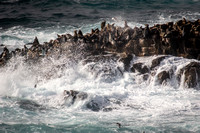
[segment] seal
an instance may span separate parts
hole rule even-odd
[[[125,28],[129,27],[126,20],[125,22],[124,20],[124,26]]]
[[[81,30],[79,30],[78,33],[78,38],[82,39],[83,38],[83,34]]]
[[[8,48],[5,46],[1,55],[0,54],[0,58],[7,60],[11,57],[10,56]]]
[[[106,24],[106,21],[103,21],[101,24],[101,30],[103,30]]]
[[[35,37],[33,44],[33,46],[35,46],[39,45],[39,42],[37,37]]]
[[[122,125],[121,124],[121,123],[115,123],[117,124],[120,129]]]
[[[74,41],[76,42],[78,39],[77,29],[76,31],[75,29],[74,34]]]
[[[143,34],[144,38],[150,38],[150,32],[149,25],[147,24],[145,24],[145,26]]]

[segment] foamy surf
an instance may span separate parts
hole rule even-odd
[[[199,88],[186,88],[184,85],[184,76],[178,81],[177,77],[181,69],[192,62],[200,62],[196,60],[181,58],[182,57],[167,56],[152,72],[154,73],[142,74],[137,71],[133,72],[129,71],[124,72],[125,69],[122,63],[116,57],[103,60],[86,62],[79,50],[76,54],[69,55],[65,57],[57,59],[52,58],[43,60],[37,63],[24,63],[24,59],[15,58],[8,63],[6,67],[0,69],[0,132],[64,132],[109,132],[113,133],[120,132],[140,132],[200,132],[200,103],[199,105],[200,95]],[[6,29],[1,29],[0,38],[0,44],[7,44],[11,50],[31,42],[36,35],[41,43],[57,38],[57,34],[73,33],[74,29],[80,29],[85,33],[90,32],[90,29],[100,28],[100,22],[87,24],[81,24],[77,26],[66,25],[52,26],[45,28],[41,27],[37,28],[26,28],[22,26],[16,26]],[[143,26],[148,23],[152,26],[157,23],[165,23],[171,21],[175,21],[183,17],[193,20],[199,18],[199,13],[183,12],[176,14],[166,11],[150,16],[152,20],[140,18],[144,14],[139,14],[134,21],[128,21],[128,25],[133,28]],[[63,94],[64,90],[72,90],[85,93],[89,96],[83,100],[78,99],[74,103],[72,98],[66,100]],[[161,56],[139,57],[134,57],[130,64],[141,63],[150,69],[152,60]],[[114,23],[118,26],[124,26],[124,20],[129,20],[126,15],[122,17],[116,15],[112,18],[106,18],[107,22]],[[173,70],[170,77],[163,84],[159,84],[158,78],[159,72]]]
[[[157,75],[160,71],[173,69],[175,76],[182,67],[195,60],[186,59],[172,56],[168,56],[156,67],[154,76],[149,76],[148,80],[144,80],[139,72],[119,72],[124,69],[122,64],[116,60],[102,60],[95,62],[84,63],[80,60],[74,63],[69,60],[65,60],[65,66],[57,69],[53,69],[52,76],[50,73],[56,64],[63,64],[63,59],[57,60],[44,60],[40,63],[33,65],[26,64],[19,60],[11,62],[6,68],[1,68],[1,80],[2,87],[0,88],[1,102],[1,108],[2,114],[0,123],[3,131],[12,124],[17,125],[26,123],[27,128],[37,127],[32,130],[37,132],[39,127],[48,130],[53,130],[70,131],[76,131],[76,129],[83,131],[91,130],[94,127],[100,131],[105,132],[140,132],[144,131],[155,132],[175,132],[186,132],[188,131],[199,132],[199,112],[200,104],[198,103],[200,94],[199,90],[189,89],[185,88],[179,84],[175,77],[173,77],[164,84],[158,84]],[[64,90],[73,90],[89,94],[87,99],[75,101],[73,104],[65,99],[63,93]],[[149,67],[151,61],[160,56],[152,56],[150,57],[134,57],[131,64],[141,62]],[[98,107],[93,105],[87,106],[92,100]],[[116,123],[120,123],[122,127],[120,129]],[[103,71],[112,69],[116,71]],[[91,70],[91,64],[94,69]],[[98,108],[96,110],[91,108]]]

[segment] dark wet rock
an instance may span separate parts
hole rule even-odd
[[[148,73],[149,71],[148,67],[141,63],[137,63],[133,64],[133,66],[131,67],[131,71],[134,72],[138,71],[139,72],[142,74]]]
[[[102,97],[101,96],[102,100],[101,98],[102,101],[96,100],[96,99],[89,101],[86,105],[87,109],[89,109],[96,112],[100,111],[109,112],[114,110],[115,109],[117,108],[109,107],[109,105],[111,101],[108,101],[110,100]]]
[[[196,76],[196,70],[197,72],[196,68],[190,68],[190,70],[186,71],[185,74],[185,81],[184,81],[186,86],[190,88],[192,88],[196,87],[199,82],[198,81],[198,76]]]
[[[168,71],[164,71],[160,72],[157,76],[157,77],[159,84],[163,84],[165,82],[169,79],[170,79],[170,72]]]
[[[120,61],[122,61],[124,65],[124,70],[127,71],[129,70],[131,61],[133,58],[133,56],[131,55],[126,55],[126,57],[120,59]]]
[[[148,80],[149,76],[149,74],[144,74],[143,76],[143,80]]]
[[[6,61],[4,59],[0,58],[0,67],[4,66],[6,63]]]
[[[105,107],[107,108],[103,108],[102,111],[107,112],[109,112],[113,110],[113,108],[109,107]]]
[[[168,56],[163,56],[159,57],[153,60],[151,65],[151,69],[152,69],[160,65],[161,61],[162,61]]]
[[[128,26],[126,21],[124,27],[119,27],[112,24],[106,24],[105,21],[101,23],[101,30],[97,29],[92,29],[90,33],[84,35],[80,29],[79,31],[75,30],[73,36],[69,34],[60,35],[54,40],[40,44],[36,36],[34,40],[30,47],[19,48],[11,52],[7,49],[4,49],[0,56],[0,66],[4,66],[12,57],[23,56],[27,61],[33,61],[38,62],[41,58],[48,57],[46,58],[53,57],[57,59],[63,56],[69,55],[69,51],[77,53],[82,53],[83,57],[80,56],[81,59],[89,56],[94,57],[101,55],[106,55],[106,53],[119,54],[123,54],[128,56],[121,60],[124,64],[125,71],[129,70],[130,66],[131,55],[140,56],[165,55],[169,55],[178,56],[186,58],[190,58],[200,60],[200,19],[193,22],[183,19],[176,22],[169,22],[165,24],[157,24],[149,28],[148,24],[144,27],[138,27],[132,28]],[[130,71],[137,71],[143,74],[147,73],[157,67],[166,56],[162,56],[153,60],[151,65],[150,70],[145,66],[139,63],[132,66]],[[191,66],[191,70],[189,69],[185,72],[186,76],[186,84],[190,87],[197,85],[196,80],[198,81],[198,77],[188,73],[193,73],[200,71],[195,67]],[[81,46],[81,50],[78,50],[80,46]]]
[[[63,95],[64,95],[64,99],[66,100],[71,99],[71,104],[75,104],[73,103],[79,100],[84,100],[88,97],[87,93],[77,91],[71,90],[70,91],[64,90]]]
[[[92,98],[92,99],[88,101],[88,100],[85,99],[89,98],[88,97],[88,94],[84,92],[77,91],[71,90],[70,91],[64,90],[64,98],[68,104],[69,102],[71,106],[72,105],[79,101],[80,101],[86,100],[85,107],[90,110],[97,112],[101,110],[102,111],[107,112],[111,111],[116,108],[111,107],[109,106],[111,103],[120,105],[122,101],[114,99],[110,99],[106,97],[97,96]]]
[[[96,104],[96,102],[92,100],[91,102],[90,100],[89,104],[88,102],[86,106],[87,108],[92,110],[93,111],[100,111],[101,107],[100,109],[100,104],[99,106],[97,102]]]
[[[179,75],[179,82],[182,75],[183,77],[184,75],[184,85],[189,88],[199,88],[200,86],[200,63],[198,62],[192,62],[190,63],[181,69]]]
[[[20,100],[16,103],[20,105],[18,106],[23,109],[31,111],[35,111],[40,110],[38,111],[44,110],[47,108],[33,101],[29,100]]]

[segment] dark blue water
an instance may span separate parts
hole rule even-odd
[[[152,20],[152,18],[157,19],[157,15],[160,14],[168,15],[173,14],[178,14],[178,16],[173,16],[179,18],[185,15],[188,19],[192,19],[191,14],[198,13],[200,9],[200,0],[108,0],[110,1],[104,0],[42,0],[38,1],[34,0],[0,0],[0,27],[6,28],[14,26],[21,25],[28,27],[49,27],[57,25],[70,25],[79,26],[80,24],[93,23],[103,20],[109,19],[116,16],[123,16],[123,19],[130,21],[141,22],[146,23]]]

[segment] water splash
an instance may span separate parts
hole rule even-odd
[[[89,57],[85,58],[84,53],[80,53],[81,49],[76,49],[75,53],[70,53],[66,56],[59,58],[49,58],[41,60],[37,63],[33,62],[25,62],[23,58],[14,59],[5,67],[0,69],[0,100],[0,119],[1,127],[16,130],[26,124],[28,130],[39,131],[36,129],[41,128],[46,131],[51,130],[58,130],[72,132],[98,130],[104,132],[139,132],[146,131],[153,132],[176,131],[185,132],[189,131],[198,132],[200,129],[200,115],[199,111],[200,107],[199,101],[200,93],[198,90],[185,88],[183,82],[184,78],[183,75],[180,84],[176,78],[180,70],[189,63],[197,60],[186,59],[178,57],[169,56],[160,63],[155,69],[154,74],[149,74],[147,79],[144,79],[144,75],[137,72],[124,72],[123,63],[119,61],[119,57],[110,55],[107,57]],[[33,36],[38,35],[42,42],[56,36],[55,31],[51,33],[42,31],[40,33],[33,29],[24,29],[24,34],[18,32],[18,27],[15,32],[5,31],[3,34],[9,33],[14,36],[13,40],[17,42],[22,37],[23,43],[30,41]],[[74,90],[87,93],[89,97],[85,100],[79,100],[72,104],[64,99],[63,90]],[[150,68],[152,60],[160,56],[152,56],[150,57],[134,57],[130,64],[138,63],[142,63]],[[157,76],[161,71],[173,70],[173,76],[164,84],[159,84]],[[100,109],[97,111],[89,110],[87,104],[92,101],[98,103]],[[93,28],[97,27],[98,23],[80,27],[86,32]],[[23,108],[21,100],[28,100],[31,106],[34,111],[29,108]],[[130,21],[129,25],[137,26],[142,24]],[[8,43],[11,38],[4,36],[3,42]],[[122,128],[119,129],[116,123],[122,123]],[[120,21],[115,23],[123,26],[123,21]],[[35,109],[35,107],[42,107],[46,110]],[[60,34],[68,31],[59,31]],[[24,35],[30,30],[30,34]],[[169,21],[165,19],[160,21]]]

